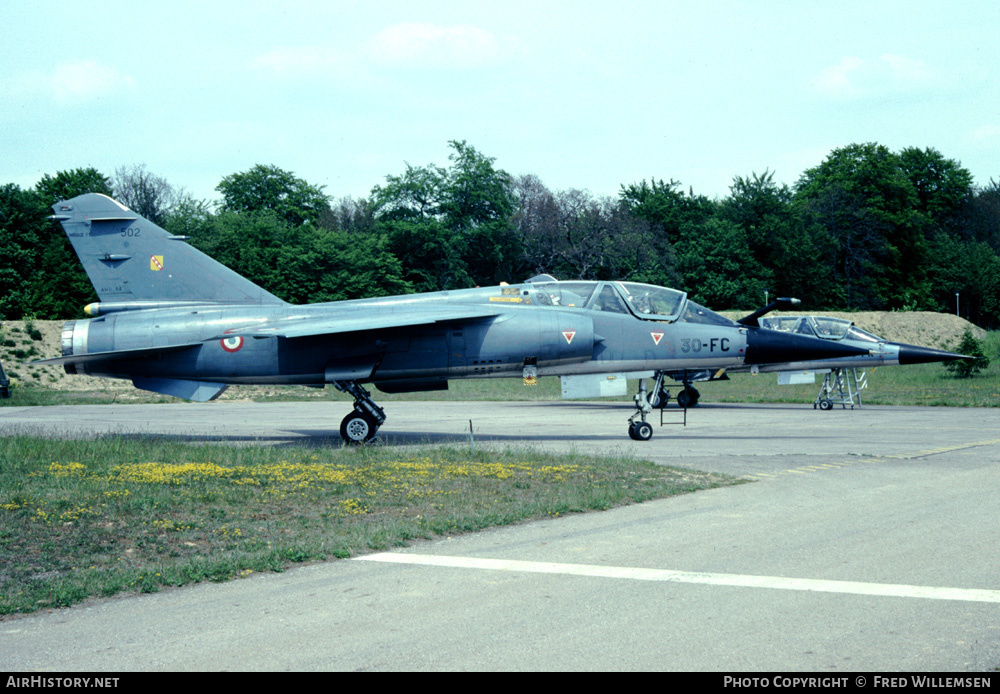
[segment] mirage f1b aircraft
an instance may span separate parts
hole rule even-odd
[[[824,381],[813,406],[822,410],[830,410],[837,404],[861,407],[861,390],[867,387],[866,369],[882,366],[903,365],[953,361],[971,358],[966,355],[925,347],[888,341],[858,327],[851,321],[827,316],[781,316],[760,317],[759,323],[762,327],[789,333],[818,337],[832,342],[870,348],[870,355],[821,360],[809,360],[780,365],[772,364],[756,366],[755,372],[778,372],[780,384],[814,383],[816,373],[824,373]],[[744,372],[754,367],[743,367]]]
[[[794,315],[764,316],[777,309],[786,310],[800,303],[799,299],[779,298],[770,304],[738,320],[739,324],[752,328],[761,327],[786,333],[817,337],[824,340],[869,349],[868,354],[817,360],[797,360],[785,363],[747,364],[722,370],[693,372],[688,370],[667,372],[673,379],[684,383],[684,388],[676,397],[682,407],[696,406],[699,394],[692,381],[728,380],[728,373],[777,373],[779,385],[815,383],[815,374],[824,374],[824,381],[814,403],[814,409],[829,410],[836,404],[861,408],[861,391],[867,388],[867,369],[883,366],[906,365],[973,359],[968,356],[947,351],[885,340],[856,326],[852,321],[828,316]],[[649,395],[654,407],[662,407],[670,398],[665,389]]]
[[[387,417],[365,387],[366,383],[388,393],[445,390],[449,379],[516,377],[529,381],[543,375],[573,376],[591,384],[597,396],[608,374],[636,373],[657,379],[657,389],[666,369],[709,369],[867,354],[868,349],[832,343],[821,339],[739,325],[690,301],[682,291],[630,282],[558,282],[546,275],[515,285],[305,305],[287,303],[106,196],[90,193],[52,206],[101,300],[85,309],[91,319],[66,322],[62,332],[62,356],[45,362],[63,364],[67,372],[132,380],[135,387],[197,401],[213,400],[230,384],[332,385],[355,399],[339,430],[346,442],[370,441]],[[636,412],[629,420],[629,434],[638,441],[652,437],[645,381],[641,379]]]

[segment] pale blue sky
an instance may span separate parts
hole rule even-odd
[[[44,173],[92,165],[110,176],[117,166],[139,164],[198,197],[213,199],[220,178],[260,163],[278,165],[337,196],[363,197],[407,163],[447,165],[449,139],[466,140],[510,174],[536,174],[552,190],[586,189],[597,195],[616,195],[621,185],[651,178],[674,179],[708,197],[725,197],[734,176],[773,170],[778,181],[792,184],[836,147],[873,140],[894,149],[932,147],[970,169],[978,185],[1000,176],[1000,5],[994,1],[688,2],[312,2],[192,2],[0,1],[0,182],[32,187]]]

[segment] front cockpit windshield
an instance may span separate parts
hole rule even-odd
[[[682,319],[683,322],[691,323],[740,327],[737,323],[692,301],[688,300]]]
[[[616,282],[617,286],[634,314],[643,319],[671,321],[676,320],[679,316],[686,297],[686,293],[674,289],[632,282]]]

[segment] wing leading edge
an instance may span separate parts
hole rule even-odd
[[[229,337],[271,337],[298,338],[430,325],[470,320],[485,320],[497,318],[502,314],[499,310],[488,308],[441,306],[414,308],[410,314],[396,311],[373,315],[331,316],[315,317],[307,315],[284,317],[254,325],[227,329],[211,339]]]

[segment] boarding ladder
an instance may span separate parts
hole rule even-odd
[[[856,405],[860,410],[862,406],[861,391],[868,386],[866,369],[850,368],[836,368],[826,373],[821,389],[814,403],[814,409],[829,410],[836,404],[841,404],[844,410],[849,405],[852,411]]]

